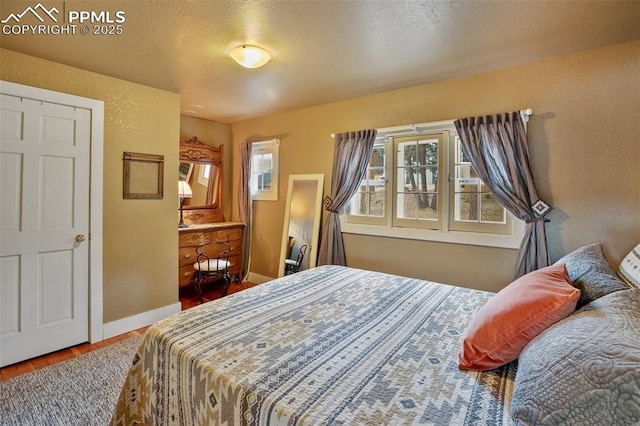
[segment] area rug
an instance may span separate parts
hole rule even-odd
[[[135,336],[80,356],[0,383],[0,425],[108,425],[122,385],[142,336]]]

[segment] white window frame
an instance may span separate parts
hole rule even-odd
[[[344,233],[439,242],[515,249],[519,248],[524,232],[524,222],[507,213],[511,220],[500,233],[478,232],[463,230],[452,230],[449,225],[451,220],[450,205],[452,201],[450,185],[454,170],[451,164],[450,157],[453,151],[449,149],[444,149],[440,152],[441,163],[447,167],[440,170],[443,196],[443,202],[439,213],[444,218],[441,229],[424,229],[393,226],[393,214],[389,203],[393,203],[394,191],[390,186],[386,189],[385,210],[385,218],[376,222],[368,221],[366,217],[352,216],[345,210],[340,214],[341,228]],[[381,141],[386,141],[386,156],[392,157],[388,154],[393,152],[393,138],[446,132],[446,137],[450,137],[449,144],[455,145],[456,130],[452,120],[379,129],[377,138]],[[387,170],[386,174],[395,173],[395,159],[387,158],[385,163],[394,163]]]
[[[451,186],[448,193],[449,199],[450,213],[449,222],[451,230],[461,231],[491,233],[492,234],[509,234],[512,228],[513,215],[505,209],[504,222],[494,222],[482,221],[481,216],[476,220],[472,220],[456,219],[455,203],[457,185],[464,183],[471,184],[479,186],[484,184],[479,177],[464,179],[460,179],[457,183],[456,166],[464,165],[472,168],[471,162],[458,163],[457,152],[459,137],[456,133],[450,133],[450,142],[449,147],[450,151],[449,174],[449,182]],[[470,193],[480,195],[479,200],[478,207],[481,208],[482,204],[481,192],[472,192]],[[464,180],[468,182],[462,182]]]
[[[251,143],[251,164],[253,164],[254,156],[259,155],[263,155],[269,153],[272,155],[271,186],[271,190],[258,190],[252,189],[256,186],[253,181],[255,175],[252,170],[250,178],[250,184],[252,199],[254,200],[271,201],[278,201],[279,173],[279,153],[280,139],[273,139],[268,140],[255,142]]]
[[[402,155],[400,145],[407,142],[412,143],[414,142],[419,145],[425,142],[429,143],[435,141],[437,141],[439,151],[437,168],[439,173],[441,172],[446,160],[445,147],[445,138],[448,139],[448,135],[443,132],[431,133],[422,133],[414,136],[393,137],[392,143],[393,175],[396,180],[392,182],[395,188],[390,188],[391,195],[393,199],[392,210],[392,226],[416,229],[441,229],[444,223],[443,208],[437,208],[437,217],[433,219],[419,219],[405,218],[402,211],[403,217],[399,217],[400,212],[399,203],[399,192],[400,186],[404,187],[405,183],[399,183],[401,171],[408,167],[400,162],[400,157],[404,158],[404,151],[402,148]],[[439,178],[437,186],[436,193],[439,200],[446,189],[445,179]],[[405,189],[402,194],[410,194]]]
[[[348,219],[349,223],[354,223],[370,225],[377,225],[390,226],[387,215],[388,211],[386,207],[392,202],[391,191],[385,190],[383,216],[350,215]],[[383,175],[378,179],[369,179],[364,184],[371,184],[372,186],[384,184],[385,188],[388,186],[388,180],[386,175],[389,169],[387,162],[390,157],[387,153],[389,152],[388,143],[386,136],[381,138],[376,138],[374,149],[384,147],[385,149],[385,154],[383,158]],[[353,199],[361,193],[355,195],[349,202],[349,206],[353,202],[358,202]],[[363,194],[368,197],[368,192]],[[367,201],[367,207],[369,207],[369,201]]]

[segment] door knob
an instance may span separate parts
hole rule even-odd
[[[85,236],[82,234],[78,234],[77,236],[76,234],[75,241],[79,243],[80,243],[86,240]]]

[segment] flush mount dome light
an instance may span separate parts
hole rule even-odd
[[[230,54],[233,59],[241,65],[247,68],[257,68],[266,64],[270,59],[270,54],[258,46],[246,45],[242,45],[233,49]]]

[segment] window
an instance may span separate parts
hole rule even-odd
[[[462,149],[460,140],[457,134],[454,134],[451,146],[452,169],[454,177],[453,181],[454,185],[450,193],[452,209],[451,226],[449,227],[454,230],[505,234],[510,232],[512,215],[503,208],[489,191],[487,187],[480,179]]]
[[[438,176],[440,171],[444,134],[430,134],[411,137],[392,138],[395,156],[394,161],[395,182],[393,194],[394,198],[393,227],[399,227],[441,229],[442,225],[442,216],[439,208],[442,203],[438,202],[442,192],[439,188]]]
[[[386,174],[386,148],[383,140],[381,144],[379,139],[373,150],[365,176],[361,182],[359,190],[350,201],[350,216],[349,221],[353,223],[358,223],[377,224],[384,225],[386,222],[386,212],[387,198],[386,185],[387,181]]]
[[[513,221],[511,214],[499,205],[484,183],[479,178],[461,148],[460,141],[452,121],[380,130],[365,176],[358,191],[348,204],[346,214],[341,215],[343,232],[459,243],[518,248],[521,238],[523,226],[520,220]]]
[[[279,139],[273,139],[271,140],[252,143],[250,188],[254,200],[264,200],[277,201],[278,197],[278,171],[279,149]]]
[[[200,164],[202,165],[198,165],[198,182],[199,184],[204,186],[208,186],[209,182],[209,178],[210,174],[211,166],[210,164]]]

